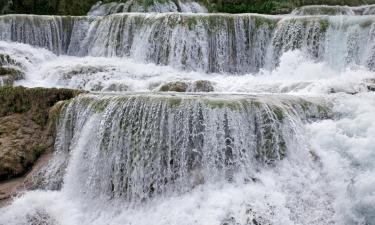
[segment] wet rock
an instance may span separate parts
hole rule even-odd
[[[97,73],[108,72],[104,67],[85,66],[78,66],[69,71],[64,73],[63,75],[63,79],[67,80],[71,79],[76,76],[83,75],[89,76],[97,74]]]
[[[129,86],[125,85],[127,84],[123,84],[119,83],[121,84],[111,84],[108,86],[102,89],[104,91],[112,92],[117,91],[122,92],[127,91],[129,90]]]
[[[214,90],[213,84],[209,81],[203,80],[200,80],[193,82],[191,86],[192,90],[191,92],[213,92]]]
[[[0,68],[0,86],[12,86],[15,80],[16,81],[22,79],[24,74],[19,70],[13,68],[1,67]]]
[[[231,214],[227,215],[227,217],[222,221],[221,225],[238,225],[242,224],[247,225],[269,225],[273,224],[266,218],[274,215],[274,207],[267,204],[268,205],[268,209],[266,212],[260,213],[256,211],[255,211],[253,206],[249,204],[246,204],[241,211],[242,217],[241,215],[241,219]],[[241,223],[238,222],[238,220],[243,221],[244,218],[246,220],[245,221]]]
[[[170,91],[179,92],[213,92],[214,90],[213,84],[210,81],[202,80],[192,82],[188,81],[178,81],[172,82],[162,85],[159,91],[166,92]]]
[[[37,212],[33,215],[28,215],[27,220],[28,224],[31,225],[53,225],[57,224],[56,220],[52,218],[52,217],[48,215],[48,213],[43,210]]]
[[[330,88],[328,92],[329,94],[344,93],[354,95],[359,93],[355,91],[351,92],[350,92],[346,90],[340,89]]]
[[[373,92],[375,92],[375,79],[369,79],[365,81],[367,84],[366,86],[368,91]]]
[[[39,88],[29,89],[21,87],[0,87],[0,181],[1,181],[21,176],[28,172],[39,157],[43,154],[52,150],[54,145],[55,129],[55,124],[58,118],[62,103],[54,106],[57,102],[67,100],[73,98],[82,92],[79,91],[66,89],[49,89]]]
[[[15,60],[9,55],[5,54],[0,54],[0,65],[2,66],[11,65],[19,67],[21,66],[21,64]]]
[[[239,225],[241,224],[237,223],[235,218],[234,217],[230,217],[226,219],[222,222],[222,224],[220,225]]]
[[[185,82],[178,81],[174,82],[171,82],[164,85],[160,88],[160,91],[165,92],[171,91],[178,92],[186,92],[188,88],[188,84]]]
[[[353,88],[350,90],[343,88],[336,87],[334,88],[329,88],[331,89],[327,92],[330,94],[340,93],[344,93],[354,95],[359,94],[359,93],[368,91],[371,92],[375,92],[375,79],[364,79],[360,84],[359,82],[358,88]]]
[[[100,82],[98,83],[97,83],[90,88],[90,91],[94,91],[98,92],[102,91],[107,92],[124,92],[129,90],[129,86],[125,84],[121,83],[103,84],[105,83]],[[82,89],[84,88],[82,87],[81,87]]]

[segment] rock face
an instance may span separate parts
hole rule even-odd
[[[10,56],[5,54],[0,54],[0,86],[12,86],[14,82],[14,81],[22,79],[24,76],[24,72],[22,72],[20,63],[19,63]]]
[[[213,84],[209,81],[203,80],[199,80],[197,81],[192,82],[180,81],[170,82],[161,86],[159,90],[159,91],[166,92],[170,91],[177,92],[213,92],[214,90]]]
[[[4,67],[0,67],[0,86],[12,86],[14,82],[14,81],[19,80],[23,78],[23,73],[17,69]]]
[[[51,151],[54,145],[55,125],[62,103],[58,104],[55,103],[73,98],[79,94],[79,91],[66,89],[45,89],[41,88],[29,89],[21,87],[0,87],[0,181],[21,176],[27,172],[41,155],[46,152]]]

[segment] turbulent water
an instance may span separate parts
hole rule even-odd
[[[130,0],[122,3],[118,2],[105,3],[99,2],[91,8],[91,9],[88,13],[89,16],[104,16],[117,13],[134,12],[156,12],[160,13],[171,12],[183,12],[200,13],[204,13],[208,11],[205,7],[197,2],[191,1],[159,1],[157,0],[152,2],[149,6],[145,6],[143,2],[136,0]]]
[[[356,7],[342,6],[338,6],[318,5],[313,5],[309,6],[305,6],[300,8],[295,9],[292,13],[294,15],[300,15],[304,16],[309,15],[345,15],[349,16],[358,15],[374,15],[375,13],[375,5],[368,5]]]
[[[54,157],[34,177],[34,191],[29,191],[14,199],[12,204],[0,210],[0,224],[60,224],[64,225],[93,224],[130,224],[233,225],[304,224],[375,225],[375,150],[373,146],[375,139],[375,88],[374,57],[375,17],[366,13],[335,13],[331,16],[308,12],[282,16],[270,16],[250,14],[123,13],[103,16],[115,12],[96,5],[96,12],[87,17],[34,16],[18,15],[0,16],[0,56],[7,59],[7,64],[22,71],[25,79],[17,81],[15,85],[76,88],[92,91],[64,104],[60,115]],[[175,81],[189,83],[205,81],[212,86],[211,93],[161,93],[162,86]],[[371,6],[347,10],[369,11]]]
[[[257,72],[261,69],[275,69],[283,53],[291,50],[300,49],[313,60],[324,62],[339,69],[354,65],[360,65],[374,70],[374,16],[353,16],[339,17],[315,16],[311,17],[289,16],[266,16],[247,14],[236,15],[220,14],[185,14],[173,13],[159,14],[128,13],[124,14],[116,14],[104,17],[74,17],[13,15],[0,17],[0,40],[18,42],[48,49],[58,55],[130,58],[140,63],[152,63],[160,65],[167,65],[180,70],[214,73],[232,73],[241,74]]]

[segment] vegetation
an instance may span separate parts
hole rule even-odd
[[[72,90],[68,89],[53,89],[37,88],[29,89],[22,87],[13,87],[7,86],[0,88],[0,117],[8,116],[14,113],[27,113],[32,116],[33,121],[42,126],[46,125],[48,120],[49,113],[49,109],[53,106],[58,102],[64,100],[73,98],[78,95],[81,91]]]
[[[0,0],[0,8],[2,8],[3,14],[11,13],[28,14],[53,15],[85,15],[89,10],[98,0],[10,0],[12,1],[6,0]]]
[[[354,6],[364,4],[375,4],[375,0],[196,0],[207,6],[208,10],[214,12],[237,13],[250,13],[277,14],[288,13],[297,7],[305,5],[323,4],[328,5],[347,5]],[[30,14],[57,15],[85,15],[89,10],[98,0],[0,0],[0,9],[3,14],[11,13]],[[152,5],[154,1],[164,2],[167,0],[136,0],[138,1],[146,6]],[[114,2],[115,0],[102,0],[102,2]],[[116,0],[119,2],[123,2],[127,0]]]
[[[364,4],[375,4],[375,0],[211,0],[211,4],[218,12],[235,13],[248,13],[275,14],[283,14],[290,13],[294,9],[306,5],[317,5],[321,4],[328,5],[343,5],[356,6]]]

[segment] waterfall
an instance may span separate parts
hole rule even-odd
[[[80,97],[67,105],[62,115],[57,137],[56,158],[46,170],[45,187],[55,189],[61,187],[62,175],[59,182],[55,180],[57,171],[63,171],[69,159],[75,168],[69,166],[65,185],[67,189],[80,189],[79,193],[88,193],[91,197],[122,198],[128,201],[134,201],[147,199],[155,195],[173,191],[184,192],[199,184],[221,180],[233,181],[238,173],[246,180],[251,180],[257,168],[273,165],[286,156],[288,148],[296,142],[295,133],[300,119],[310,120],[329,116],[329,111],[322,105],[296,98],[284,98],[241,96],[222,97],[193,95],[188,96],[150,95],[109,96],[89,95]],[[86,179],[85,185],[70,188],[66,186],[79,184],[81,179]],[[81,135],[87,131],[87,137]],[[97,165],[102,165],[98,172]],[[75,153],[70,157],[70,151]]]
[[[263,68],[274,69],[278,64],[282,54],[291,50],[299,49],[317,60],[323,61],[339,68],[352,65],[361,65],[373,70],[374,44],[374,16],[358,17],[328,17],[324,16],[306,17],[277,17],[246,14],[238,15],[212,14],[147,14],[131,13],[129,14],[117,14],[99,18],[81,17],[35,16],[0,16],[0,23],[1,29],[0,36],[2,40],[19,42],[49,49],[57,54],[64,54],[79,56],[127,57],[138,61],[163,65],[169,65],[175,68],[191,71],[237,73],[241,74],[256,72]]]
[[[338,6],[318,5],[313,5],[309,6],[304,6],[296,9],[290,14],[295,15],[303,16],[310,15],[343,15],[347,16],[360,15],[374,15],[375,11],[374,12],[375,6],[375,5],[368,5],[356,7],[342,6]]]
[[[168,225],[272,225],[276,224],[295,225],[374,225],[375,205],[374,197],[375,175],[373,143],[375,135],[373,114],[375,109],[375,19],[373,5],[356,7],[340,6],[308,6],[297,9],[290,15],[231,14],[209,13],[198,3],[187,1],[152,1],[148,7],[136,0],[123,2],[95,4],[87,16],[56,16],[10,15],[0,16],[0,66],[20,70],[24,76],[13,84],[31,87],[58,87],[82,89],[88,92],[62,104],[56,130],[55,150],[49,162],[30,175],[31,189],[14,198],[11,204],[0,209],[0,225],[58,224],[65,225],[91,224],[98,225]]]
[[[115,2],[105,3],[99,2],[91,8],[88,14],[90,16],[104,16],[117,13],[134,12],[156,12],[160,13],[171,12],[184,12],[199,13],[203,13],[208,12],[206,8],[197,2],[185,1],[157,1],[159,0],[154,1],[148,6],[136,0],[130,0],[123,3]]]

